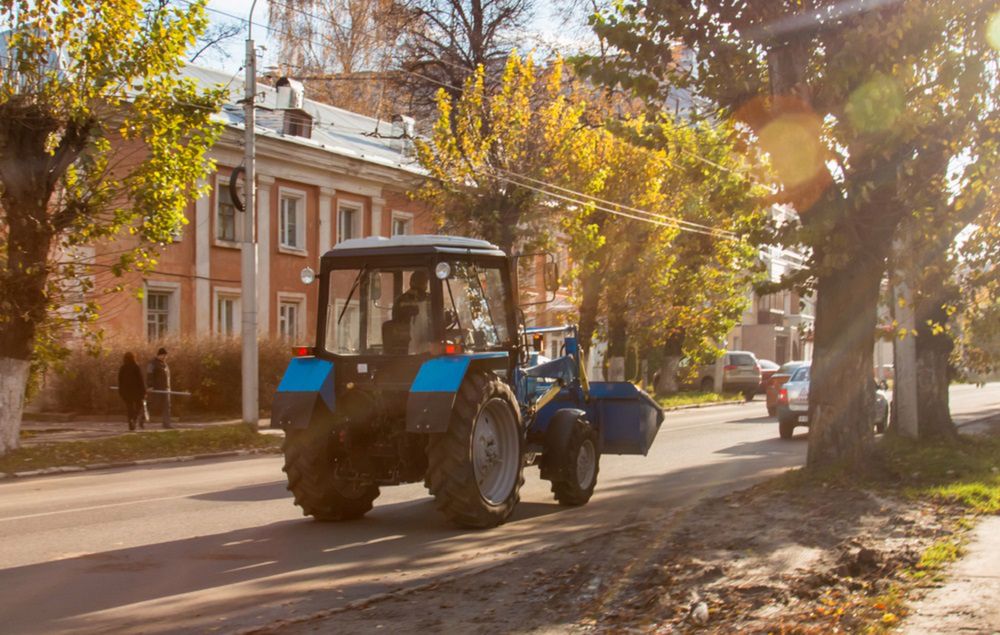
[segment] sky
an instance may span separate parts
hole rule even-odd
[[[586,15],[573,16],[570,25],[566,24],[565,7],[558,3],[538,2],[539,7],[534,18],[528,27],[531,39],[541,42],[544,48],[558,47],[564,51],[572,51],[587,39]],[[220,52],[209,51],[198,58],[197,64],[235,74],[243,66],[246,34],[245,29],[242,34],[227,41]],[[274,55],[278,47],[266,28],[268,11],[267,0],[258,0],[254,13],[253,37],[257,46],[263,46],[264,50],[259,60],[259,70],[265,69],[275,61]],[[251,4],[246,0],[208,0],[208,15],[213,24],[221,22],[232,23],[238,20],[226,15],[239,16],[245,24]]]

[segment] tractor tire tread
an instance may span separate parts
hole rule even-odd
[[[341,521],[359,518],[372,509],[374,500],[380,495],[379,488],[374,483],[363,486],[360,497],[345,496],[337,486],[333,467],[326,457],[323,428],[318,426],[307,430],[287,431],[283,447],[285,459],[283,470],[287,475],[287,489],[292,492],[295,504],[301,507],[305,516],[311,516],[320,521]]]
[[[585,419],[581,418],[574,422],[568,443],[569,448],[577,448],[589,437],[593,444],[595,452],[595,468],[593,478],[588,488],[581,488],[575,477],[567,474],[567,478],[561,479],[552,479],[551,484],[551,490],[557,502],[564,506],[581,506],[587,503],[593,495],[599,473],[600,457],[598,452],[599,442],[597,432],[589,425]],[[564,474],[570,471],[568,465]],[[575,468],[571,471],[575,475]]]
[[[516,482],[510,497],[500,505],[489,505],[482,499],[474,477],[471,459],[471,436],[475,420],[480,410],[490,398],[499,397],[507,401],[516,417],[517,415],[516,398],[508,385],[492,373],[472,372],[463,380],[458,392],[447,432],[433,435],[428,444],[428,470],[426,484],[429,491],[434,497],[436,507],[454,524],[469,528],[489,528],[503,523],[511,514],[519,501],[519,491],[524,481],[520,455]]]

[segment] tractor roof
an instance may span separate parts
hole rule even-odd
[[[325,254],[324,258],[334,258],[383,255],[459,254],[481,256],[501,256],[505,255],[498,247],[484,240],[442,235],[402,235],[389,238],[377,236],[342,241]]]

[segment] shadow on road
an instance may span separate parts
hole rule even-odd
[[[467,531],[450,528],[433,508],[431,497],[376,506],[368,516],[349,523],[322,523],[303,518],[133,548],[114,550],[0,571],[0,588],[5,589],[0,606],[8,632],[107,631],[140,629],[145,632],[205,631],[225,617],[226,628],[266,623],[272,618],[322,610],[364,596],[481,565],[495,558],[506,558],[554,546],[654,514],[660,514],[751,482],[776,468],[801,464],[802,447],[774,440],[734,445],[717,453],[741,457],[719,463],[599,483],[598,493],[587,507],[565,509],[552,502],[522,501],[508,525],[490,531]],[[263,501],[286,497],[283,481],[198,495],[197,500],[224,502]]]

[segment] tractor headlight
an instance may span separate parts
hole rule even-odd
[[[315,279],[315,272],[311,268],[307,266],[301,270],[300,274],[300,278],[303,284],[310,285]]]
[[[450,276],[451,270],[450,264],[447,262],[439,262],[435,268],[435,273],[436,277],[440,280],[446,280]]]

